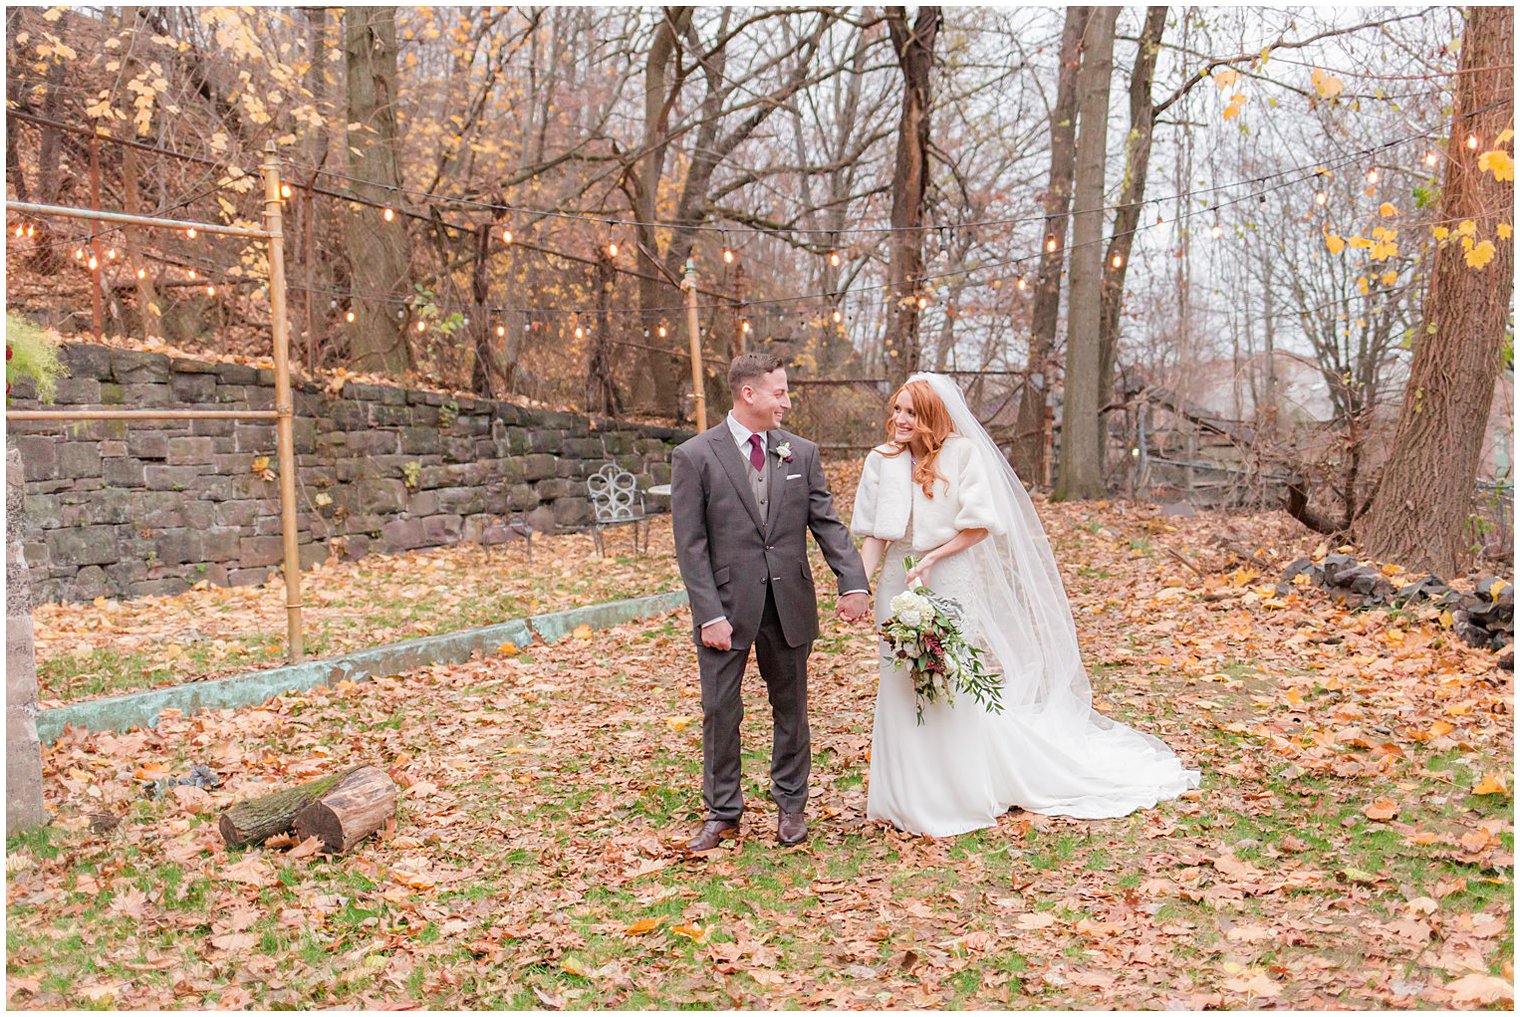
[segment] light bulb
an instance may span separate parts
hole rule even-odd
[[[24,234],[24,225],[18,224],[15,229],[15,235],[17,239],[22,238]]]
[[[668,328],[663,324],[659,324],[657,331],[659,337],[664,338],[668,336]]]
[[[509,229],[504,229],[502,233],[502,240],[504,244],[509,245],[513,244],[513,232]]]
[[[1057,238],[1053,235],[1048,235],[1046,242],[1046,252],[1055,252],[1057,245]]]
[[[95,271],[99,266],[98,259],[92,255],[88,260],[88,268]]]
[[[842,312],[836,309],[832,315],[833,321],[837,324],[843,322],[843,316]]]
[[[417,323],[416,329],[418,333],[422,333],[426,331],[427,323],[420,319]]]
[[[1323,190],[1318,190],[1315,194],[1315,201],[1316,205],[1322,207],[1326,205],[1328,200],[1327,192]]]
[[[187,237],[190,239],[195,239],[197,235],[197,230],[193,227],[189,227],[187,230]]]
[[[1430,167],[1434,167],[1437,163],[1437,154],[1434,149],[1427,151],[1427,152],[1424,158],[1425,164]]]
[[[26,236],[29,238],[33,237],[35,233],[35,228],[32,224],[28,224],[25,230]]]
[[[1115,253],[1112,258],[1111,263],[1112,267],[1116,269],[1122,267],[1123,263],[1123,255],[1119,253]]]
[[[76,248],[74,255],[75,260],[82,260],[84,256],[84,252],[82,248]]]
[[[1026,289],[1027,285],[1027,279],[1023,274],[1017,277],[1015,285],[1018,290],[1022,291]]]
[[[496,333],[498,337],[504,337],[506,332],[506,326],[499,324],[496,328]]]
[[[607,245],[607,251],[610,257],[616,258],[619,252],[619,247],[618,243],[614,241]]]
[[[1223,235],[1223,229],[1221,225],[1216,223],[1212,228],[1211,233],[1214,239],[1220,239]]]
[[[732,264],[735,258],[735,254],[733,250],[725,247],[723,251],[723,259],[725,263]]]
[[[1478,146],[1478,138],[1476,134],[1470,133],[1467,138],[1467,147],[1471,150],[1475,150]]]
[[[394,208],[386,207],[383,212],[383,217],[385,221],[390,222],[394,220],[395,214]]]
[[[917,297],[917,305],[920,310],[927,308],[929,302],[928,298],[924,296]]]
[[[352,310],[348,310],[345,315],[346,322],[353,323],[356,319],[356,313]]]
[[[118,256],[118,251],[113,247],[107,250],[106,254],[107,260],[115,260]]]
[[[1379,176],[1377,168],[1369,170],[1366,177],[1367,183],[1370,185],[1374,185],[1378,182]]]
[[[136,277],[141,280],[146,278],[146,270],[140,267],[136,271]]]
[[[577,324],[575,331],[575,337],[578,339],[583,339],[585,335],[585,331],[583,327]]]
[[[831,266],[836,267],[840,266],[841,262],[841,257],[837,251],[831,251],[829,255],[829,261]]]
[[[289,184],[282,183],[280,187],[280,195],[282,199],[289,199],[293,193],[292,189]]]
[[[198,278],[196,271],[193,269],[188,269],[188,279],[194,280]]]
[[[208,285],[207,292],[209,296],[214,297],[217,295],[217,289],[215,285]]]
[[[751,325],[749,321],[746,320],[741,323],[741,332],[748,334],[751,330]]]

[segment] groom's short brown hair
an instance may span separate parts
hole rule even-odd
[[[748,352],[735,357],[730,364],[728,378],[731,389],[736,395],[742,386],[785,366],[784,362],[774,354],[763,352]]]

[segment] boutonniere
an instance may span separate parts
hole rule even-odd
[[[773,453],[777,456],[778,460],[783,463],[790,463],[793,458],[793,453],[791,448],[789,442],[782,442],[773,449]]]

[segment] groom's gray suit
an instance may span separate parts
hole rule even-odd
[[[726,420],[677,447],[672,458],[672,519],[677,556],[693,613],[694,636],[697,643],[703,707],[704,801],[710,820],[738,820],[743,810],[739,732],[743,711],[739,685],[753,644],[773,712],[772,795],[783,812],[801,812],[807,800],[811,750],[807,711],[807,660],[818,633],[818,606],[805,538],[810,529],[844,592],[869,590],[868,580],[848,530],[835,513],[815,444],[778,428],[766,433],[765,468],[758,472],[740,451]],[[724,652],[702,644],[701,626],[724,617],[733,625],[731,649]],[[776,450],[789,446],[791,459],[783,462]]]

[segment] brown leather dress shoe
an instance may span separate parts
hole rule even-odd
[[[780,811],[778,817],[777,836],[780,843],[787,846],[799,844],[807,838],[808,830],[804,813],[800,811],[796,812]]]
[[[723,820],[707,820],[693,839],[687,843],[685,850],[691,853],[697,853],[713,849],[719,845],[722,841],[739,837],[740,825],[738,820],[727,821]]]

